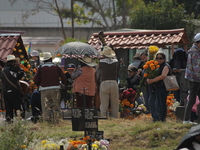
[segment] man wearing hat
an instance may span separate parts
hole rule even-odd
[[[43,119],[48,121],[49,117],[48,111],[51,110],[52,110],[57,113],[54,115],[55,117],[56,122],[58,118],[56,118],[61,116],[60,103],[60,80],[61,78],[61,83],[64,84],[66,83],[66,77],[60,68],[56,64],[52,63],[52,56],[50,52],[44,52],[43,55],[43,60],[44,64],[39,66],[36,74],[34,77],[34,82],[39,88],[40,93],[41,91],[41,99],[42,113]]]
[[[133,60],[133,63],[130,64],[129,67],[132,66],[134,66],[138,69],[143,69],[143,66],[145,62],[144,63],[145,58],[147,58],[147,57],[144,52],[143,51],[140,55],[140,53],[136,53],[134,57],[133,55],[134,62]],[[145,55],[146,57],[144,57]]]
[[[12,122],[13,118],[13,110],[15,110],[15,114],[17,117],[17,111],[20,111],[20,115],[24,118],[24,113],[22,96],[21,89],[19,82],[20,78],[21,80],[24,75],[24,71],[20,68],[20,59],[15,57],[14,55],[9,55],[7,56],[6,65],[1,73],[1,77],[3,86],[3,94],[5,103],[6,113],[6,121],[10,123]]]
[[[189,80],[189,89],[190,93],[189,96],[189,100],[186,106],[184,114],[184,119],[183,124],[194,124],[194,123],[190,121],[190,116],[192,108],[196,101],[196,96],[200,97],[200,33],[199,33],[194,36],[194,42],[192,46],[188,52],[187,65],[186,64],[185,78]],[[200,123],[200,105],[197,106],[198,113],[198,117],[197,122]]]
[[[115,53],[110,47],[106,46],[104,46],[104,48],[102,52],[102,54],[105,58],[100,60],[99,65],[99,67],[100,75],[98,80],[100,80],[100,99],[101,103],[100,108],[100,112],[102,117],[105,117],[108,110],[109,105],[109,101],[110,101],[111,109],[111,117],[116,118],[118,118],[119,102],[119,90],[117,80],[117,75],[118,61],[115,57],[116,54]]]

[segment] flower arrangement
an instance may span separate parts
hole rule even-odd
[[[156,46],[149,46],[148,49],[149,56],[149,60],[155,60],[155,55],[158,51],[160,49]]]
[[[144,78],[148,78],[146,77],[151,78],[156,78],[154,77],[158,76],[158,67],[159,69],[160,65],[158,65],[158,62],[153,60],[149,60],[151,61],[147,61],[143,67],[144,70],[145,68],[144,77]]]
[[[127,119],[132,119],[139,115],[139,114],[147,112],[146,111],[146,107],[143,105],[138,105],[137,102],[135,102],[136,91],[131,88],[128,89],[122,92],[122,99],[124,100],[120,100],[119,112],[121,112],[121,117]]]
[[[84,137],[82,140],[74,141],[70,141],[69,146],[68,145],[67,150],[89,150],[89,143],[90,145],[92,150],[107,150],[109,146],[109,142],[107,140],[101,139],[100,141],[94,140],[96,139],[91,139],[90,136],[88,136]]]
[[[137,93],[135,97],[138,97],[141,91],[143,85],[147,84],[146,83],[147,78],[151,78],[150,79],[154,78],[158,76],[159,70],[158,70],[160,66],[159,64],[158,66],[158,62],[153,60],[149,60],[151,61],[147,61],[143,67],[143,69],[145,69],[143,77],[141,81],[140,80],[140,84],[137,88]]]
[[[180,103],[174,99],[174,94],[169,94],[167,97],[166,101],[167,109],[167,117],[169,117],[173,119],[177,118],[175,117],[175,113],[176,107],[180,105]]]
[[[68,147],[69,143],[68,139],[63,139],[59,140],[51,139],[52,138],[48,139],[42,140],[35,139],[30,143],[29,144],[26,148],[25,146],[27,145],[24,146],[26,150],[38,149],[39,150],[56,150],[60,149],[60,145],[61,145],[66,149]]]
[[[29,63],[27,62],[22,61],[24,62],[20,63],[20,67],[24,70],[25,74],[25,76],[24,80],[27,81],[31,81],[33,78],[33,74],[37,71],[35,70],[31,70],[31,67]]]

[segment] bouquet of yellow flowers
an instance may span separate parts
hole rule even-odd
[[[158,51],[160,49],[156,46],[149,46],[148,49],[149,56],[149,60],[155,60],[155,55]]]

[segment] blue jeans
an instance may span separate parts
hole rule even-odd
[[[168,94],[168,91],[166,91],[165,87],[155,87],[155,91],[152,91],[150,94],[149,103],[150,111],[154,122],[155,121],[166,121],[167,109],[166,103],[166,99]]]
[[[163,88],[156,88],[156,98],[158,105],[158,112],[160,120],[161,121],[166,121],[167,110],[166,99],[168,94],[168,90],[167,92],[164,86]]]
[[[149,102],[149,108],[154,122],[155,121],[159,121],[158,108],[157,110],[158,106],[156,98],[156,93],[157,92],[153,91],[150,93]]]

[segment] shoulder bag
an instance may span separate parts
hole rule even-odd
[[[167,91],[175,91],[179,89],[179,86],[175,75],[172,74],[172,71],[170,66],[169,65],[168,63],[167,65],[169,68],[170,75],[167,75],[163,80],[165,87]]]

